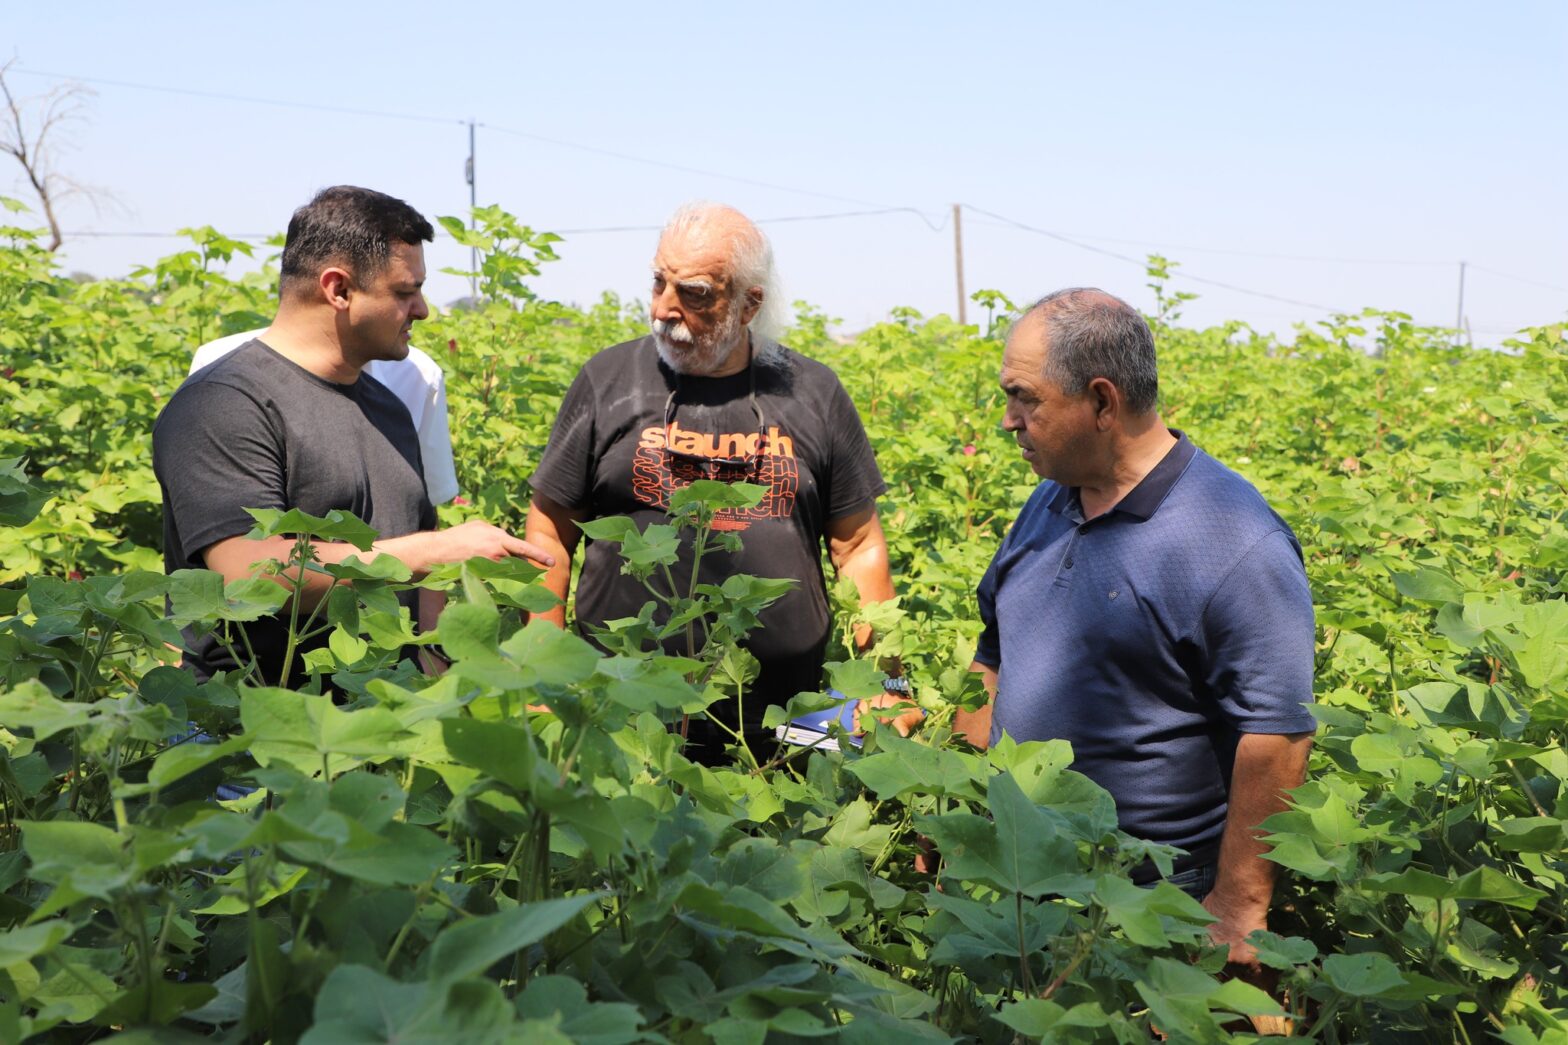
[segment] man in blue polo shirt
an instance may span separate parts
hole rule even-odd
[[[1012,328],[1004,353],[1000,381],[1007,398],[1004,423],[1043,482],[1029,499],[980,582],[979,601],[984,626],[973,669],[981,672],[993,701],[977,714],[960,716],[957,728],[982,746],[1007,734],[1020,741],[1065,738],[1074,745],[1076,767],[1113,794],[1124,831],[1186,850],[1172,878],[1220,919],[1210,930],[1237,965],[1258,969],[1246,935],[1265,926],[1277,866],[1266,860],[1256,825],[1285,806],[1281,791],[1301,784],[1315,721],[1305,706],[1312,700],[1314,620],[1300,546],[1289,527],[1249,483],[1164,425],[1158,414],[1155,348],[1147,322],[1135,309],[1100,290],[1070,289],[1044,297]],[[1153,880],[1151,864],[1137,878]]]

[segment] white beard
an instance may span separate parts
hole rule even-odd
[[[659,356],[672,370],[687,376],[708,376],[725,367],[735,352],[746,345],[745,327],[740,319],[740,310],[732,308],[727,313],[722,323],[707,336],[699,340],[694,338],[688,326],[683,322],[673,324],[663,320],[653,319],[651,323],[652,333]]]

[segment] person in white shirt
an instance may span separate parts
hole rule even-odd
[[[401,360],[374,360],[364,369],[407,406],[418,435],[428,498],[437,505],[453,500],[459,491],[450,436],[444,374],[438,363],[418,347],[410,346],[407,357]],[[195,353],[190,370],[193,374],[254,339],[264,339],[270,327],[215,339],[203,345]]]

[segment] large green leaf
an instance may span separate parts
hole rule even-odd
[[[32,521],[49,499],[49,493],[31,481],[22,468],[23,460],[18,457],[0,462],[0,526],[21,527]]]
[[[585,908],[599,900],[600,893],[588,893],[575,896],[527,903],[493,915],[461,921],[444,929],[431,946],[427,965],[432,981],[448,982],[480,973],[492,965],[541,940],[573,919]]]
[[[878,740],[879,752],[847,764],[845,769],[861,780],[879,799],[886,800],[913,793],[954,796],[976,801],[984,800],[986,768],[980,758],[885,734]]]
[[[1397,590],[1406,597],[1425,602],[1439,603],[1456,602],[1464,597],[1465,589],[1448,574],[1431,567],[1421,566],[1409,572],[1394,574],[1394,582]]]
[[[1452,880],[1414,867],[1398,874],[1371,875],[1362,880],[1363,887],[1375,891],[1447,899],[1485,900],[1532,911],[1539,901],[1547,897],[1547,893],[1527,885],[1493,868],[1482,866]]]
[[[448,754],[458,762],[479,770],[488,776],[521,790],[528,790],[533,786],[538,758],[535,740],[526,723],[492,722],[468,718],[448,718],[441,722],[442,735]]]
[[[360,762],[390,756],[398,752],[406,730],[395,714],[379,706],[347,711],[334,706],[331,698],[272,688],[254,688],[241,693],[240,719],[250,740],[250,751],[260,765],[285,764],[306,773],[321,772],[325,762],[333,774]]]
[[[206,570],[177,570],[168,576],[168,589],[173,619],[178,623],[228,621],[243,622],[252,621],[277,613],[288,600],[289,594],[282,584],[263,578],[245,578],[226,584],[220,574]]]
[[[645,1020],[635,1005],[607,1002],[591,1002],[583,985],[576,980],[561,975],[547,975],[534,978],[517,998],[516,1007],[519,1015],[525,1019],[546,1020],[557,1017],[560,1034],[577,1045],[617,1045],[644,1040],[638,1029]]]
[[[300,1039],[300,1045],[443,1045],[459,1041],[473,1045],[494,1045],[519,1040],[512,1036],[513,1013],[497,985],[471,980],[442,979],[431,983],[404,984],[365,966],[346,964],[333,969],[316,996],[315,1023]]]
[[[922,818],[922,827],[936,842],[946,861],[946,874],[959,879],[982,882],[1008,893],[1041,896],[1078,883],[1080,867],[1072,830],[1059,816],[1029,801],[1009,774],[1002,774],[990,780],[988,802],[993,818],[989,820],[970,813],[954,813]]]
[[[252,540],[275,536],[308,536],[325,541],[348,543],[362,551],[369,551],[379,535],[374,529],[350,513],[336,509],[329,511],[325,517],[312,516],[297,509],[245,509],[256,521],[256,525],[246,536]]]

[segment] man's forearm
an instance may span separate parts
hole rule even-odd
[[[1276,864],[1263,858],[1270,847],[1261,840],[1260,824],[1270,816],[1288,808],[1284,792],[1303,783],[1312,735],[1243,734],[1235,755],[1226,825],[1219,854],[1216,883],[1205,905],[1220,918],[1261,927],[1267,913],[1278,869]]]
[[[893,599],[895,595],[885,541],[878,540],[864,542],[842,556],[834,565],[839,575],[848,578],[855,584],[861,606]],[[874,640],[870,626],[862,625],[855,633],[856,648],[864,649]]]
[[[953,733],[975,747],[983,749],[988,747],[992,713],[997,687],[997,669],[974,660],[969,670],[980,674],[987,694],[987,702],[975,711],[958,710],[954,713]]]
[[[387,554],[402,562],[415,578],[424,576],[437,563],[463,562],[476,556],[496,560],[509,556],[523,556],[550,570],[560,564],[551,554],[514,537],[502,529],[476,519],[445,530],[422,531],[376,541],[368,553],[346,543],[312,541],[315,558],[321,563],[338,564],[352,555],[368,560]],[[217,542],[202,551],[204,566],[223,575],[226,582],[257,575],[271,561],[287,562],[294,550],[295,541],[281,536],[254,540],[244,537],[232,537]],[[335,582],[329,575],[296,566],[273,576],[285,588],[301,587],[301,604],[309,609],[327,595]]]
[[[540,582],[561,601],[549,610],[529,615],[531,619],[542,620],[564,628],[566,612],[565,602],[570,585],[573,553],[580,537],[576,524],[576,513],[547,501],[538,494],[530,507],[525,526],[525,539],[551,554],[555,563],[548,570]]]
[[[541,583],[561,601],[549,610],[530,614],[528,618],[542,620],[564,629],[566,620],[566,600],[571,574],[571,559],[563,553],[557,555],[557,564],[541,579]]]
[[[282,536],[259,539],[233,538],[219,543],[206,551],[203,558],[205,566],[223,575],[225,583],[259,575],[272,562],[286,563],[295,552],[296,541]],[[309,610],[328,594],[336,582],[330,575],[315,570],[303,569],[296,565],[272,575],[272,579],[292,592],[299,585],[301,609]],[[355,555],[367,560],[374,558],[379,552],[365,552],[350,544],[339,542],[313,541],[311,545],[316,562],[335,565]]]

